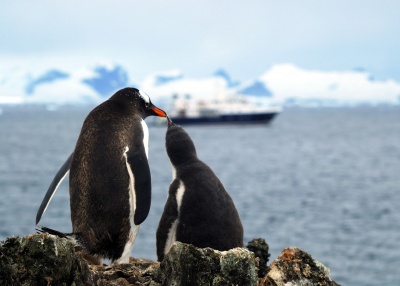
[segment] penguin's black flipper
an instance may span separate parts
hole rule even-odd
[[[56,230],[42,226],[37,226],[36,229],[37,233],[47,233],[58,236],[59,237],[63,238],[67,238],[71,236],[73,234],[69,234],[61,232],[60,232]]]
[[[51,200],[57,189],[69,171],[72,159],[73,153],[72,153],[66,161],[61,167],[55,176],[48,189],[38,210],[36,217],[36,225],[38,224],[43,214],[46,210]]]
[[[134,176],[134,190],[136,198],[136,208],[134,216],[134,221],[135,225],[140,225],[147,217],[150,209],[151,201],[151,176],[147,158],[144,146],[134,151],[128,150],[127,155],[127,160],[131,169],[131,171]]]
[[[66,233],[62,232],[46,227],[37,225],[36,228],[37,233],[39,234],[46,233],[57,236],[61,238],[65,238],[67,239],[76,246],[78,246],[78,245],[86,249],[85,246],[84,242],[81,240],[79,236],[74,233]]]
[[[175,179],[170,183],[169,194],[157,229],[156,235],[156,239],[157,255],[159,263],[163,260],[165,253],[165,249],[171,247],[171,245],[167,245],[168,236],[174,223],[178,218],[179,213],[178,212],[178,206],[176,196],[177,191],[180,186],[181,180]]]

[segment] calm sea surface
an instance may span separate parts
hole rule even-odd
[[[254,238],[263,237],[269,243],[272,261],[286,246],[296,246],[306,251],[330,268],[332,277],[337,282],[344,285],[400,285],[400,108],[381,107],[377,108],[311,109],[287,109],[269,126],[193,127],[185,128],[196,144],[199,157],[211,167],[219,177],[234,200],[245,228],[245,243]],[[4,109],[0,117],[0,241],[9,236],[23,236],[34,232],[36,212],[53,177],[73,149],[84,118],[89,110],[82,108],[64,108],[55,112],[29,108]],[[150,132],[149,162],[152,174],[153,195],[152,206],[149,216],[142,226],[132,252],[132,256],[156,259],[155,232],[164,206],[171,177],[171,168],[164,147],[165,126],[149,126]],[[50,204],[40,224],[67,232],[71,231],[68,188],[66,179]]]

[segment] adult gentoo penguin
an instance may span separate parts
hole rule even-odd
[[[162,261],[165,255],[169,250],[174,241],[178,241],[191,244],[199,248],[208,247],[223,251],[238,247],[243,247],[243,227],[237,211],[231,198],[218,178],[207,164],[201,161],[197,156],[194,143],[185,130],[168,119],[168,129],[166,135],[166,150],[172,165],[173,173],[173,179],[170,185],[168,198],[157,230],[157,252],[158,260]]]
[[[125,88],[117,92],[109,99],[90,112],[84,122],[73,153],[57,174],[50,187],[39,209],[36,220],[37,224],[62,179],[69,170],[70,174],[70,201],[72,228],[72,233],[66,234],[44,227],[39,227],[43,231],[70,238],[82,247],[87,256],[97,263],[101,263],[102,258],[108,258],[114,263],[128,263],[131,249],[133,245],[140,225],[146,218],[149,212],[151,200],[151,177],[148,162],[148,129],[144,119],[150,115],[165,117],[166,113],[152,104],[148,95],[134,88]]]

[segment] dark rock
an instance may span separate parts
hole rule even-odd
[[[282,253],[271,263],[269,272],[261,282],[259,286],[275,285],[280,286],[288,285],[293,286],[310,286],[314,285],[319,286],[335,286],[339,285],[331,279],[329,269],[321,263],[314,259],[307,253],[296,247],[284,249]]]
[[[252,240],[248,247],[256,253],[257,259],[252,251],[242,248],[237,248],[227,251],[219,251],[208,248],[201,249],[187,244],[176,242],[161,263],[148,260],[131,258],[129,264],[106,266],[88,265],[74,245],[66,239],[46,234],[37,234],[24,237],[9,238],[0,244],[0,285],[73,285],[77,286],[94,285],[110,286],[119,285],[143,285],[150,286],[173,285],[257,285],[257,272],[258,262],[263,260],[260,270],[265,268],[268,261],[268,246],[263,239]],[[319,285],[334,286],[339,285],[331,280],[328,269],[305,252],[297,248],[287,248],[270,264],[270,269],[259,285],[274,285],[278,286],[289,285]]]
[[[161,286],[161,281],[159,270],[159,263],[148,260],[131,258],[129,264],[124,264],[109,266],[102,266],[88,265],[80,253],[75,251],[74,245],[66,239],[47,234],[37,234],[19,238],[8,238],[5,242],[0,245],[0,285],[25,285],[29,286],[42,285],[101,285],[105,286],[118,285],[138,285]]]
[[[159,263],[153,261],[142,259],[135,259],[131,257],[129,264],[124,264],[108,266],[102,266],[90,265],[90,269],[95,273],[97,280],[97,285],[109,286],[116,285],[138,285],[161,286],[161,279],[159,271]]]
[[[227,251],[219,251],[209,248],[197,248],[191,245],[175,242],[160,265],[160,269],[162,277],[162,285],[243,285],[257,285],[256,261],[253,253],[243,248],[237,248]]]
[[[21,238],[17,237],[9,238],[0,245],[0,285],[73,285],[92,285],[93,281],[92,274],[86,262],[80,255],[76,255],[74,251],[74,247],[67,239],[63,239],[46,234],[30,235]]]
[[[254,253],[255,257],[259,259],[258,273],[258,277],[262,278],[266,275],[269,269],[267,265],[270,256],[269,251],[269,247],[265,240],[261,238],[257,238],[259,239],[254,239],[250,241],[247,245],[247,248]]]

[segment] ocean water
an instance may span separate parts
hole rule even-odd
[[[199,157],[209,165],[219,177],[232,197],[240,214],[245,230],[245,242],[258,237],[265,238],[269,245],[272,261],[285,247],[296,246],[306,251],[330,268],[332,278],[342,285],[400,285],[400,108],[391,107],[312,109],[285,109],[270,126],[190,127],[185,128],[195,143]],[[23,236],[35,231],[35,215],[44,195],[54,175],[72,151],[88,109],[70,107],[51,112],[38,108],[4,108],[0,118],[0,241],[10,236]],[[150,214],[142,226],[132,252],[132,256],[156,259],[155,233],[163,208],[172,174],[164,145],[166,126],[149,126],[150,134],[149,162],[152,174],[153,196]],[[40,224],[67,232],[71,231],[69,206],[68,183],[67,178],[54,197]]]

